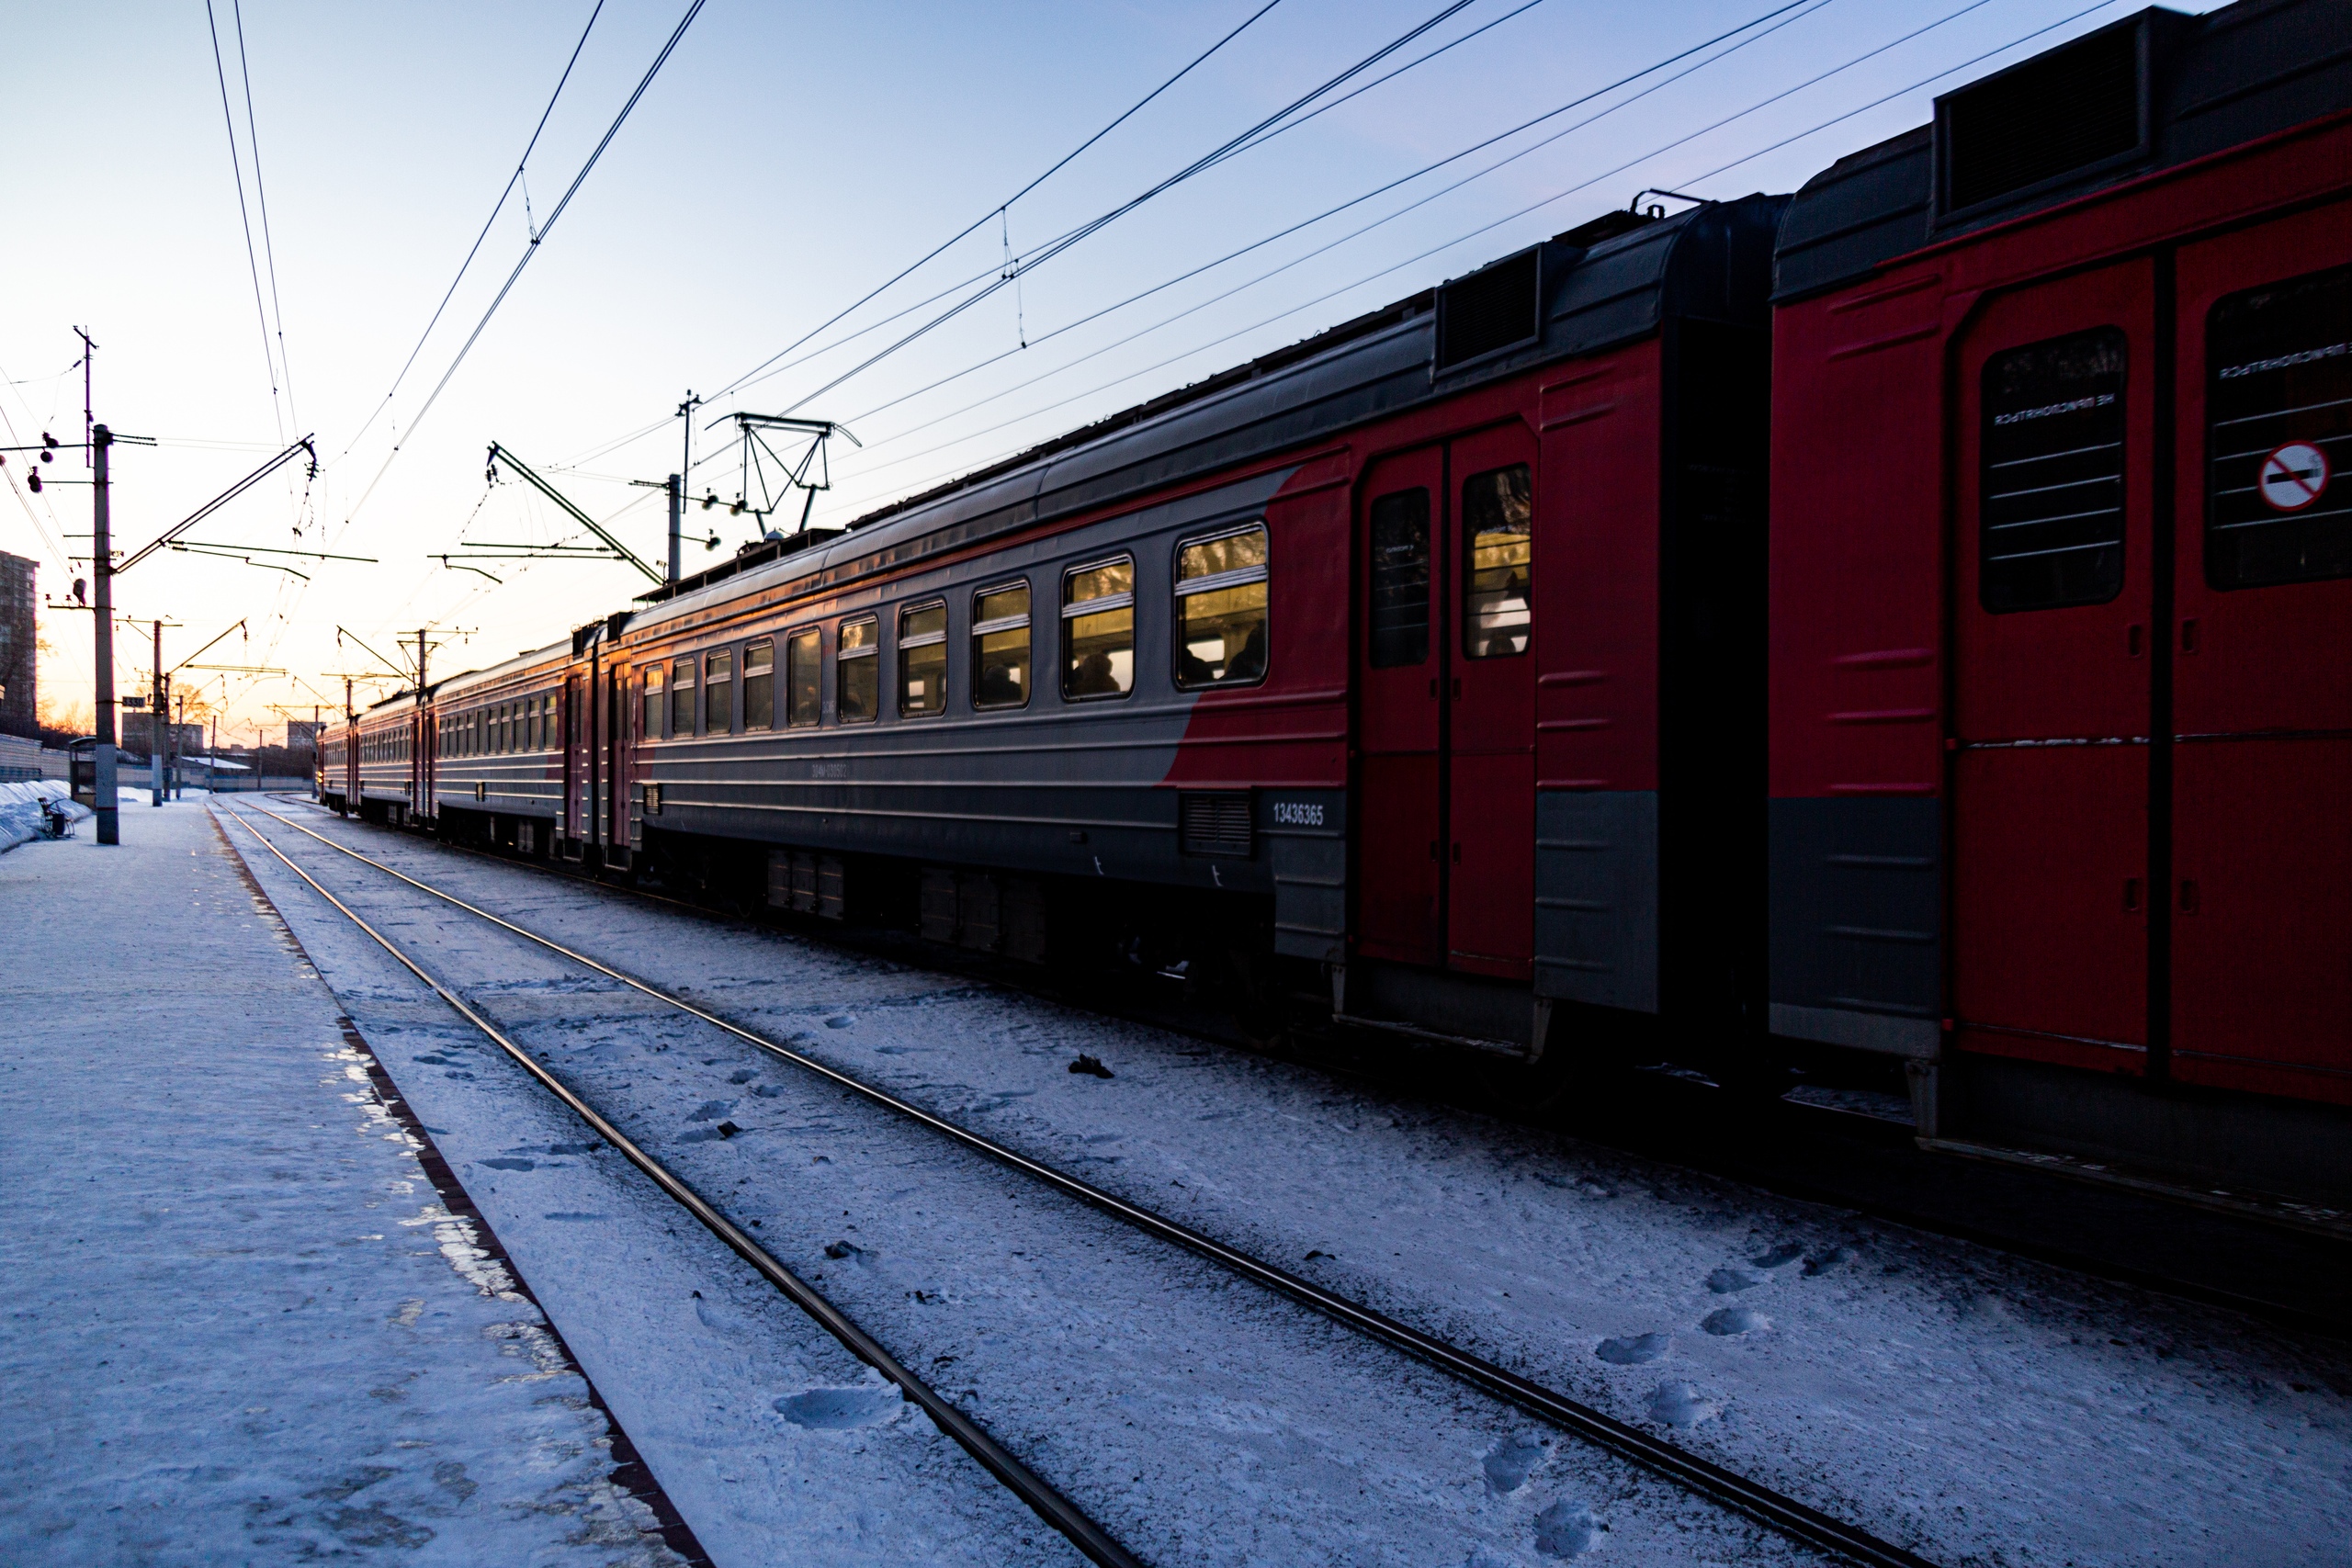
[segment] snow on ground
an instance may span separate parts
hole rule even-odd
[[[2352,1361],[2342,1348],[2211,1309],[1441,1107],[1399,1100],[1316,1073],[765,930],[729,927],[304,811],[300,819],[1006,1142],[1587,1400],[1947,1563],[2300,1563],[2352,1559]],[[780,1119],[730,1077],[744,1070],[778,1088],[790,1071],[739,1046],[699,1052],[708,1066],[665,1057],[663,1098],[707,1100],[759,1134],[742,1165],[763,1177],[831,1155],[836,1122]],[[1109,1081],[1066,1070],[1080,1050],[1110,1064]],[[820,1165],[791,1190],[833,1180]]]
[[[1743,1519],[1590,1447],[1559,1440],[1497,1403],[1059,1196],[670,1010],[416,894],[263,819],[308,871],[413,951],[654,1154],[726,1209],[1149,1562],[1532,1565],[1600,1547],[1626,1563],[1819,1562]],[[785,1325],[744,1304],[713,1327],[740,1336],[733,1363],[709,1375],[699,1411],[693,1369],[614,1367],[594,1318],[651,1314],[662,1285],[635,1257],[577,1293],[563,1269],[589,1174],[616,1162],[547,1117],[553,1101],[490,1043],[426,1020],[413,982],[256,846],[247,857],[421,1114],[706,1545],[723,1562],[727,1527],[709,1511],[757,1509],[775,1456],[810,1429],[873,1429],[899,1407],[886,1391],[842,1378],[821,1387],[757,1360]],[[698,1455],[667,1444],[662,1410],[707,1433]],[[693,1467],[746,1476],[738,1494],[702,1484]],[[859,1022],[838,1011],[813,1021],[848,1037]],[[670,941],[700,931],[670,922]]]
[[[647,1506],[612,1485],[609,1427],[538,1312],[436,1198],[408,1138],[370,1089],[362,1058],[344,1043],[334,1000],[243,884],[201,804],[123,809],[123,845],[35,841],[0,863],[0,1562],[32,1564],[151,1564],[337,1559],[447,1565],[674,1562]]]

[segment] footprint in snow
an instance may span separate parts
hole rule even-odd
[[[525,1158],[500,1157],[485,1159],[479,1163],[490,1168],[513,1171],[527,1171],[535,1168],[534,1161]]]
[[[1605,1362],[1615,1365],[1638,1365],[1656,1360],[1667,1351],[1669,1342],[1668,1335],[1653,1332],[1633,1337],[1605,1338],[1597,1345],[1594,1354]]]
[[[829,1018],[825,1021],[825,1026],[831,1029],[845,1029],[854,1027],[857,1021],[854,1016],[843,1014]]]
[[[1748,1308],[1736,1306],[1718,1309],[1702,1319],[1701,1326],[1707,1334],[1719,1337],[1736,1336],[1769,1326],[1768,1320],[1759,1314]]]
[[[752,1092],[756,1097],[773,1099],[781,1097],[786,1092],[783,1085],[764,1084],[753,1089]]]
[[[1535,1521],[1535,1549],[1544,1556],[1564,1559],[1577,1557],[1591,1548],[1595,1537],[1605,1528],[1586,1503],[1565,1499],[1553,1503],[1538,1515]]]
[[[820,1387],[775,1400],[774,1407],[788,1423],[812,1430],[839,1430],[876,1425],[887,1420],[899,1409],[904,1400],[897,1386]]]
[[[1660,1424],[1679,1428],[1689,1428],[1721,1413],[1718,1404],[1701,1396],[1689,1382],[1677,1381],[1661,1383],[1651,1394],[1648,1403],[1648,1413],[1652,1420]]]
[[[1489,1492],[1496,1495],[1507,1495],[1518,1491],[1545,1457],[1545,1444],[1534,1433],[1521,1432],[1506,1437],[1483,1458],[1482,1469]]]
[[[1784,1266],[1803,1256],[1804,1248],[1801,1244],[1784,1243],[1749,1259],[1750,1266],[1761,1269],[1771,1269]]]
[[[1738,1270],[1726,1268],[1718,1268],[1707,1277],[1705,1283],[1711,1292],[1718,1294],[1729,1294],[1753,1288],[1763,1282],[1759,1280]]]
[[[1806,1258],[1802,1270],[1804,1276],[1809,1278],[1818,1277],[1852,1256],[1849,1249],[1842,1246],[1836,1246]]]
[[[728,1081],[731,1084],[739,1086],[749,1082],[759,1075],[758,1070],[751,1067],[742,1067],[729,1075]]]
[[[709,1100],[705,1102],[686,1119],[690,1122],[707,1122],[726,1114],[732,1107],[734,1100]]]

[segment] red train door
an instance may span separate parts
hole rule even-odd
[[[1534,804],[1532,580],[1533,437],[1523,426],[1514,423],[1453,443],[1447,454],[1453,489],[1448,514],[1453,626],[1446,741],[1448,835],[1447,961],[1454,969],[1516,979],[1531,978],[1532,958]]]
[[[575,845],[587,836],[589,815],[586,792],[589,771],[589,741],[585,723],[587,712],[582,675],[567,676],[562,701],[564,792],[563,835]]]
[[[1357,950],[1367,956],[1427,965],[1442,964],[1447,947],[1443,908],[1445,836],[1440,764],[1444,716],[1443,685],[1448,663],[1443,614],[1445,471],[1443,448],[1432,446],[1379,461],[1366,474],[1359,534],[1364,596],[1358,643]]]
[[[1359,536],[1364,562],[1357,665],[1359,696],[1357,950],[1370,957],[1524,980],[1531,973],[1532,943],[1533,756],[1531,586],[1533,441],[1517,425],[1380,460],[1366,477]]]
[[[2182,1080],[2346,1103],[2352,1096],[2352,208],[2341,203],[2188,247],[2177,254],[2177,610],[2172,634],[2174,826],[2170,908],[2172,1072]]]
[[[1986,306],[1960,344],[1951,639],[1951,991],[1961,1047],[2116,1071],[2143,1072],[2147,1044],[2152,565],[2152,439],[2156,422],[2152,264],[2139,261],[2005,295]],[[1939,460],[1928,452],[1857,452],[1850,482],[1866,486],[1873,468],[1892,462]],[[1850,723],[1921,722],[1926,713],[1833,715]],[[1903,933],[1855,933],[1851,940],[1901,940]]]

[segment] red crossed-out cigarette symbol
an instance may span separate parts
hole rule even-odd
[[[2256,488],[2264,502],[2276,511],[2299,511],[2315,502],[2329,482],[2330,469],[2326,456],[2315,446],[2302,441],[2284,445],[2268,454],[2262,464]]]

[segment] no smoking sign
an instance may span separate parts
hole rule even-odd
[[[2290,513],[2306,509],[2317,501],[2329,484],[2330,468],[2325,454],[2311,443],[2299,442],[2283,445],[2265,457],[2256,487],[2264,502],[2273,510]]]

